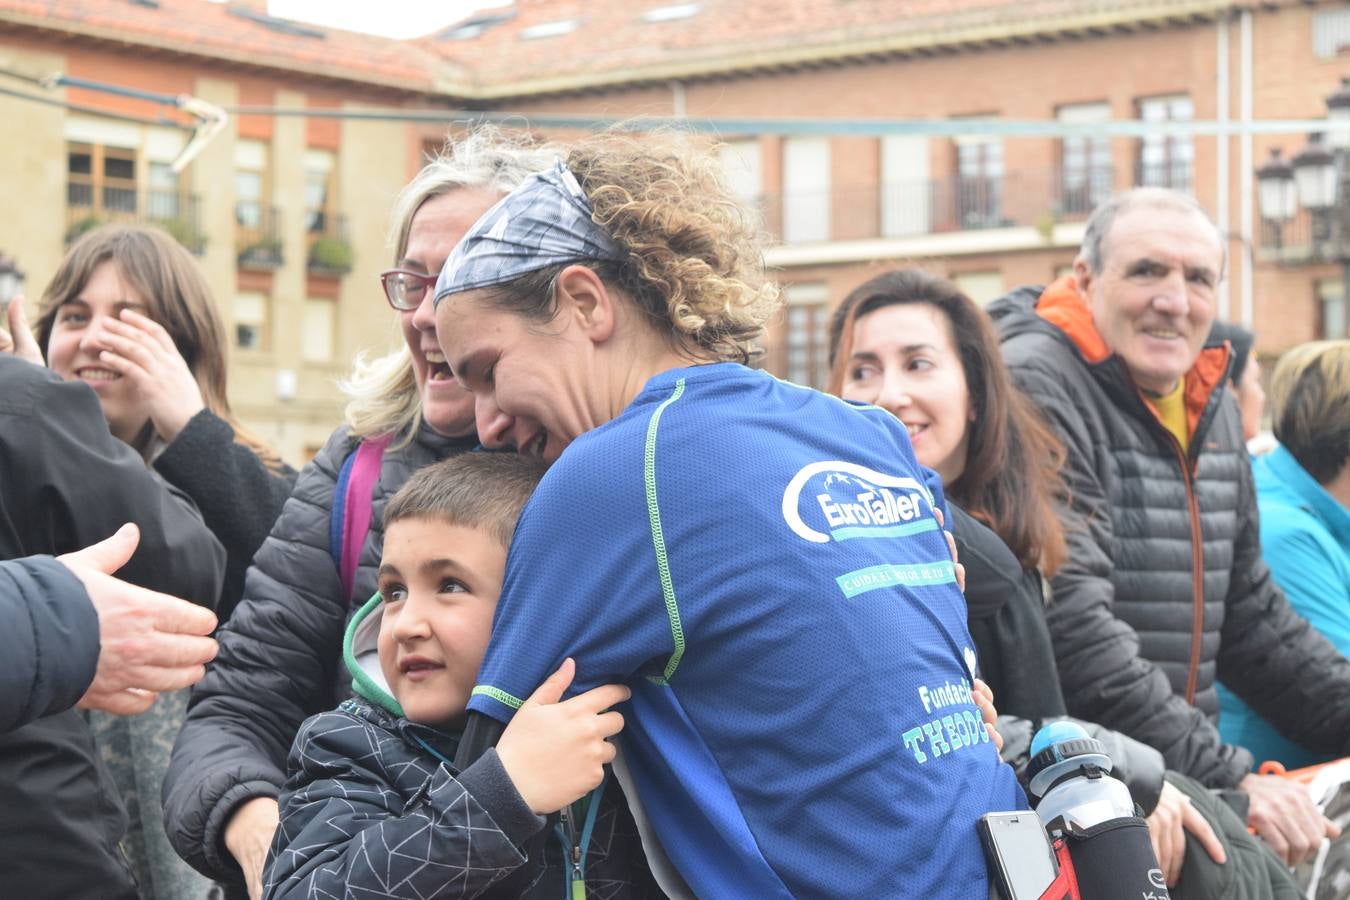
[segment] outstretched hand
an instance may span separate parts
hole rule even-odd
[[[84,549],[58,557],[83,583],[99,619],[100,652],[94,679],[78,706],[131,716],[148,710],[159,692],[186,688],[204,677],[204,665],[216,656],[217,642],[208,636],[217,624],[215,614],[203,607],[127,583],[110,576],[130,559],[140,538],[136,527],[129,523],[109,538]]]
[[[45,365],[41,351],[26,320],[23,296],[17,296],[10,301],[6,313],[6,329],[0,329],[0,352],[8,353],[40,366]]]
[[[155,430],[164,442],[172,442],[187,423],[204,405],[200,387],[167,331],[149,317],[130,309],[123,309],[119,319],[109,318],[104,323],[103,341],[107,348],[99,354],[101,362],[132,382],[138,395],[145,403]]]
[[[603,766],[613,760],[617,751],[608,739],[621,731],[625,722],[621,714],[609,708],[630,698],[631,692],[626,686],[614,684],[600,686],[564,701],[560,700],[575,675],[575,662],[569,658],[523,703],[503,733],[496,750],[503,766],[524,801],[538,816],[553,813],[584,796],[600,784],[604,776]]]

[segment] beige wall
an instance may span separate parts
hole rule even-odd
[[[66,225],[66,156],[63,126],[66,112],[58,106],[43,105],[0,94],[0,120],[6,123],[7,137],[0,145],[0,197],[5,197],[5,214],[0,217],[0,251],[15,259],[28,278],[25,287],[31,320],[38,298],[63,256]],[[43,74],[66,70],[66,58],[56,53],[32,51],[7,42],[0,44],[0,68]],[[65,91],[43,92],[35,86],[15,85],[26,93],[39,94],[60,101]]]

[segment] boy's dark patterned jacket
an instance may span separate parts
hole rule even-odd
[[[374,599],[356,616],[347,634],[345,656],[353,672],[357,698],[305,721],[290,752],[287,788],[280,798],[281,819],[265,872],[265,898],[319,898],[563,898],[572,896],[572,837],[581,832],[535,815],[517,792],[494,750],[460,773],[451,768],[458,737],[402,717],[396,703],[373,678],[374,666],[359,663],[352,643],[371,645],[379,600]],[[662,897],[649,871],[633,819],[617,783],[610,776],[603,787],[584,861],[585,896],[590,899]]]

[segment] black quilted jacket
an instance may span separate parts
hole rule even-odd
[[[407,900],[442,898],[568,898],[571,872],[560,830],[532,812],[520,797],[492,749],[460,773],[443,761],[454,758],[454,739],[430,727],[399,718],[358,698],[304,723],[290,758],[291,777],[281,801],[281,822],[269,856],[264,893],[266,900],[376,897]],[[602,794],[585,859],[585,896],[594,900],[662,897],[649,873],[636,829],[619,786],[610,778]]]
[[[187,721],[177,741],[163,789],[166,833],[179,854],[199,871],[228,883],[234,896],[241,896],[242,874],[223,844],[223,828],[235,807],[254,796],[278,796],[284,784],[287,753],[305,718],[333,708],[350,694],[350,678],[341,662],[341,640],[349,617],[374,591],[382,541],[381,519],[385,502],[416,469],[468,448],[473,442],[449,440],[423,426],[410,445],[384,452],[379,480],[373,491],[371,530],[362,551],[351,597],[343,597],[338,571],[330,552],[329,529],[336,481],[342,464],[355,445],[342,427],[303,470],[279,517],[246,574],[243,598],[217,636],[221,647],[205,678],[193,689]]]
[[[1046,610],[1068,712],[1112,728],[1161,750],[1168,766],[1213,787],[1233,787],[1253,766],[1250,752],[1221,742],[1217,730],[1216,676],[1289,737],[1322,753],[1350,754],[1350,663],[1290,608],[1261,558],[1254,488],[1235,402],[1223,385],[1223,348],[1208,349],[1188,378],[1218,385],[1208,391],[1186,456],[1148,408],[1121,361],[1112,354],[1091,362],[1068,332],[1044,317],[1053,304],[1059,321],[1081,335],[1095,336],[1085,304],[1064,303],[1062,283],[1052,304],[1039,287],[1022,288],[990,305],[1015,382],[1039,407],[1068,449],[1065,479],[1072,501],[1065,515],[1070,555],[1052,581],[1053,599]]]

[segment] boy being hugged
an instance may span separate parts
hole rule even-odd
[[[305,721],[290,752],[288,787],[280,798],[281,817],[264,876],[266,898],[376,896],[394,898],[581,896],[661,897],[648,871],[638,834],[620,790],[604,774],[624,719],[610,707],[629,699],[628,687],[608,684],[562,701],[575,669],[569,658],[521,707],[495,748],[461,772],[452,763],[475,679],[487,645],[514,525],[545,469],[539,462],[515,455],[477,453],[455,456],[417,472],[390,501],[384,513],[385,538],[376,594],[352,620],[343,648],[357,697]],[[545,816],[561,811],[561,822],[549,830]]]

